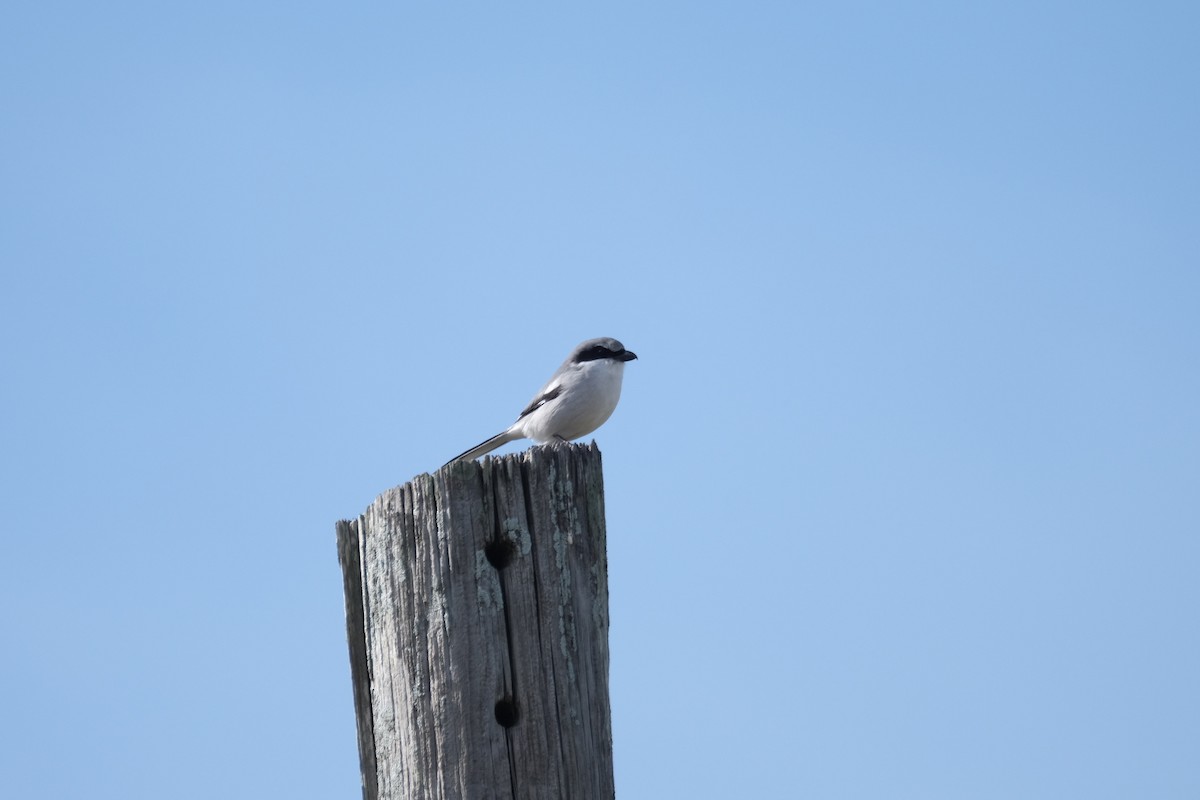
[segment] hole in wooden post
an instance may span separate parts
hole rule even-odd
[[[495,706],[495,716],[498,723],[505,728],[511,728],[517,724],[519,717],[518,707],[514,699],[508,698],[504,698],[497,702]]]
[[[503,540],[495,540],[485,545],[485,554],[487,559],[492,566],[498,570],[503,569],[509,565],[513,559],[515,552],[514,546],[511,542]]]

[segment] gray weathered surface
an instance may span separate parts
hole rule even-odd
[[[525,453],[477,462],[458,462],[384,493],[356,520],[338,523],[337,537],[346,593],[347,622],[365,799],[372,800],[454,798],[613,798],[608,670],[608,608],[603,489],[600,453],[594,444],[535,447]],[[497,703],[515,703],[517,721],[498,722]]]

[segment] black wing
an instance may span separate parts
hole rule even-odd
[[[556,385],[551,389],[532,401],[518,416],[518,420],[526,416],[538,408],[558,397],[562,391],[561,385]]]

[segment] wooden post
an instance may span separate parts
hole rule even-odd
[[[537,446],[521,454],[453,464],[384,493],[356,520],[338,522],[337,540],[344,581],[349,646],[365,800],[614,798],[608,688],[608,592],[601,454],[593,444]]]

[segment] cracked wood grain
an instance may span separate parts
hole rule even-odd
[[[535,447],[521,454],[453,464],[384,493],[358,519],[337,524],[337,539],[345,589],[348,635],[365,800],[512,798],[613,798],[611,723],[608,692],[608,608],[603,485],[600,453],[594,444]]]

